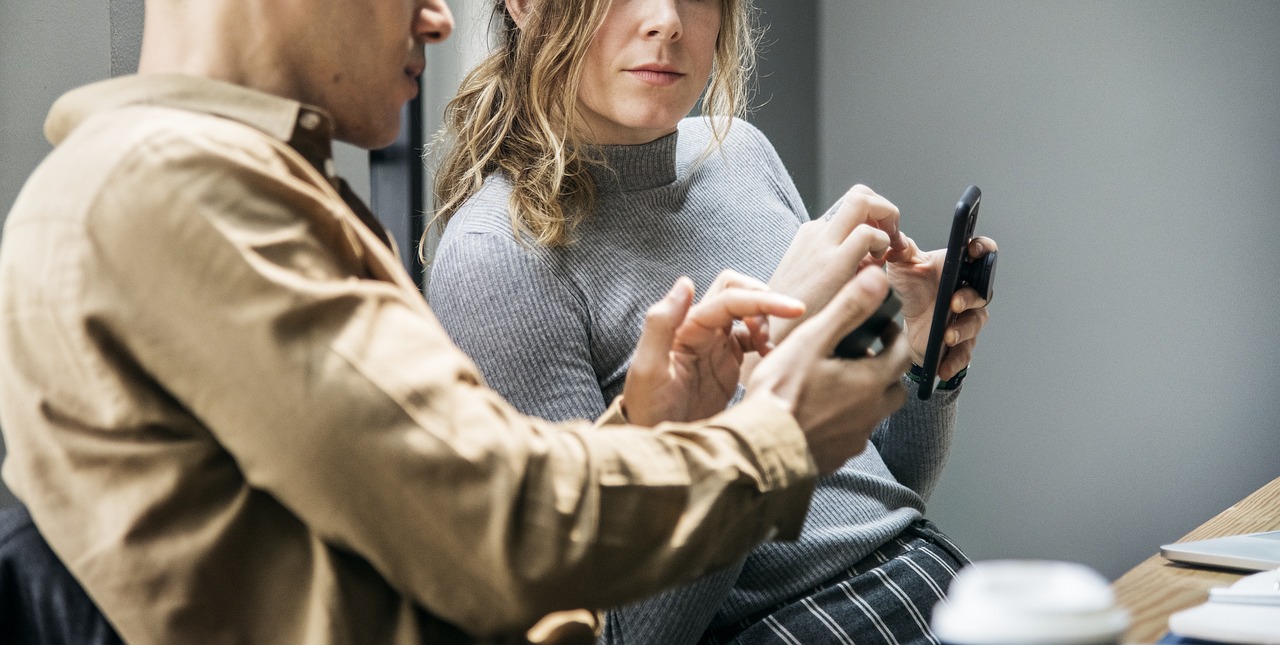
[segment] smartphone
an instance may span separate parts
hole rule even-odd
[[[968,245],[973,236],[980,205],[982,193],[978,187],[970,185],[965,191],[956,205],[947,246],[942,275],[935,303],[923,368],[923,380],[918,389],[919,399],[929,399],[934,389],[938,369],[946,351],[943,340],[946,329],[957,317],[951,310],[951,300],[956,291],[965,286],[971,286],[990,301],[997,252],[990,252],[977,259],[969,259],[968,254]]]
[[[871,316],[841,340],[835,348],[834,355],[842,358],[851,359],[862,358],[878,352],[877,341],[881,341],[881,349],[887,334],[897,331],[895,319],[901,308],[901,299],[891,287],[883,302]]]

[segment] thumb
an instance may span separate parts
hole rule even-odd
[[[875,266],[868,266],[859,271],[854,279],[844,285],[824,308],[794,331],[793,335],[802,334],[805,344],[820,349],[824,357],[830,355],[839,341],[859,324],[867,319],[880,305],[888,292],[889,287],[887,278],[883,270]]]
[[[691,279],[681,276],[663,299],[650,306],[645,315],[644,324],[629,371],[643,375],[666,370],[670,354],[677,330],[685,318],[691,306],[694,293],[694,287]]]

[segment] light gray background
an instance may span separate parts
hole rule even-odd
[[[50,148],[42,134],[44,115],[54,99],[70,87],[110,76],[111,69],[111,41],[109,4],[105,1],[39,0],[3,0],[0,4],[0,224],[4,221],[25,178]],[[0,483],[0,506],[13,502],[7,489]]]
[[[976,558],[1035,557],[1081,561],[1112,578],[1280,473],[1280,402],[1275,381],[1280,223],[1280,6],[1280,2],[1234,0],[1227,2],[1086,2],[759,0],[768,23],[755,122],[772,137],[813,212],[820,212],[855,180],[869,184],[901,206],[906,231],[927,247],[941,246],[952,205],[969,182],[986,192],[979,229],[1002,244],[996,300],[966,387],[955,454],[928,513]],[[25,176],[49,149],[39,132],[47,106],[65,89],[129,69],[136,57],[137,0],[5,0],[0,7],[0,216],[6,214]],[[476,0],[458,0],[459,38],[429,51],[427,120],[483,45]],[[339,153],[345,172],[367,191],[362,153],[344,148]]]
[[[1280,473],[1280,402],[1273,376],[1280,358],[1280,251],[1280,2],[1060,1],[873,2],[833,0],[821,3],[819,119],[822,200],[831,201],[855,178],[888,196],[902,209],[905,230],[931,248],[943,246],[948,218],[965,184],[977,183],[985,193],[978,229],[1002,244],[993,311],[966,386],[953,460],[930,507],[930,515],[976,558],[1044,557],[1083,561],[1113,578]]]

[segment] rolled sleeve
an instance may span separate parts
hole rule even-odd
[[[775,526],[777,539],[794,540],[799,536],[815,481],[817,470],[804,435],[792,416],[770,402],[749,398],[713,419],[713,423],[722,424],[739,432],[751,453],[758,456],[760,469],[766,479],[765,487],[769,490],[788,491],[790,495],[779,495],[770,499],[766,514],[782,520]]]
[[[98,216],[112,221],[96,230],[103,253],[102,333],[130,339],[124,350],[203,424],[235,461],[249,485],[270,495],[324,542],[359,555],[394,587],[427,610],[478,635],[510,634],[552,610],[617,605],[728,564],[765,538],[798,536],[816,474],[803,435],[790,415],[775,403],[749,400],[703,424],[600,430],[585,422],[557,425],[519,415],[484,385],[472,362],[452,344],[414,289],[369,277],[370,249],[352,243],[349,219],[331,194],[272,172],[257,172],[243,157],[202,149],[188,151],[199,163],[182,163],[181,146],[168,143],[168,159],[148,161],[140,150],[138,163],[168,163],[175,191],[139,190],[158,203],[146,211],[175,213],[158,221],[104,209]],[[112,256],[109,249],[138,245],[139,253]]]

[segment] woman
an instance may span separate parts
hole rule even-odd
[[[646,308],[679,275],[689,275],[702,291],[727,267],[764,281],[817,311],[860,269],[887,261],[890,280],[901,295],[912,356],[920,364],[941,268],[940,252],[922,253],[898,228],[898,210],[871,190],[857,185],[821,219],[811,222],[790,178],[768,141],[753,127],[737,119],[754,53],[749,0],[495,0],[501,31],[498,49],[468,77],[449,109],[447,133],[451,143],[437,176],[438,216],[449,222],[433,260],[429,297],[433,309],[457,343],[473,357],[490,384],[526,413],[556,419],[594,417],[620,393]],[[609,613],[605,640],[615,643],[825,643],[847,638],[929,643],[928,616],[965,557],[923,517],[924,503],[936,482],[949,451],[958,386],[986,316],[985,303],[966,288],[951,303],[961,314],[947,333],[948,355],[938,373],[948,381],[928,402],[909,395],[908,404],[879,427],[866,451],[820,482],[800,541],[763,544],[738,566],[709,574],[687,587]],[[866,256],[866,236],[886,238],[882,257]],[[784,338],[797,321],[772,320],[772,338]],[[993,241],[980,237],[969,249],[974,256],[996,249]],[[684,119],[704,93],[704,118]]]

